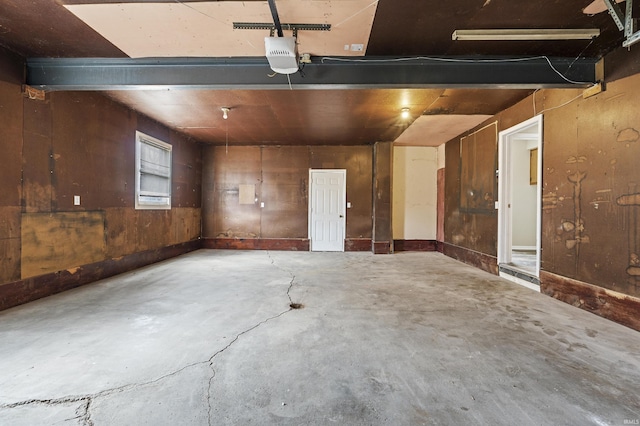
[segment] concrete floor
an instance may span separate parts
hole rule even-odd
[[[369,253],[248,252],[203,250],[0,313],[0,425],[180,425],[263,424],[415,425],[612,425],[637,424],[640,417],[640,333],[434,253],[407,253],[375,256]],[[305,306],[292,311],[291,301]]]

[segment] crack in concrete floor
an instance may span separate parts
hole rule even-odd
[[[187,369],[206,364],[211,369],[212,374],[208,381],[207,392],[207,416],[209,425],[212,425],[211,389],[216,373],[213,366],[215,358],[228,349],[244,335],[275,319],[276,319],[295,309],[289,306],[289,308],[250,327],[237,334],[228,344],[221,349],[217,351],[205,361],[191,363],[167,374],[161,376],[155,379],[144,382],[131,384],[104,390],[95,394],[47,399],[33,399],[7,404],[0,404],[0,410],[17,408],[32,405],[59,405],[82,402],[75,411],[77,417],[66,419],[64,421],[69,420],[78,419],[81,425],[86,426],[96,426],[91,417],[91,405],[96,399],[106,397],[118,393],[157,383],[168,378],[179,374]],[[288,274],[291,278],[286,293],[289,303],[293,303],[290,293],[293,287],[295,280],[295,275],[289,271],[276,265],[274,260],[268,252],[272,265],[278,269]]]
[[[14,375],[10,367],[21,357],[6,350],[6,386],[0,393],[6,402],[0,409],[0,424],[197,424],[374,424],[387,423],[402,424],[556,424],[592,421],[592,413],[604,422],[638,417],[637,401],[633,398],[639,363],[628,342],[636,342],[637,335],[592,315],[460,265],[438,255],[403,254],[393,258],[343,254],[340,258],[327,255],[202,252],[183,258],[198,291],[175,292],[176,275],[166,278],[167,285],[154,292],[146,291],[122,307],[124,292],[114,295],[111,287],[102,290],[114,299],[105,308],[117,316],[152,299],[152,310],[176,326],[162,337],[163,346],[149,346],[153,339],[141,342],[143,362],[124,364],[116,358],[106,371],[96,367],[80,381],[85,387],[76,387],[73,368],[66,368],[67,376],[45,374],[70,362],[63,357],[81,346],[75,340],[72,349],[60,350],[48,365],[48,351],[36,354],[40,370],[32,373],[26,361]],[[49,349],[28,335],[16,340],[29,330],[42,333],[30,314],[42,312],[55,319],[62,312],[74,312],[74,305],[52,303],[21,313],[31,328],[22,329],[19,322],[3,336],[26,357],[34,355],[34,348]],[[291,317],[285,303],[307,299],[314,308]],[[79,336],[99,323],[95,320],[90,328],[73,327],[59,331],[60,336]],[[124,281],[122,286],[142,282],[150,287],[163,270],[154,270],[155,274],[148,278]],[[72,366],[92,368],[88,358],[71,358]],[[128,316],[125,321],[115,321],[104,331],[117,330],[131,322]],[[34,373],[51,380],[50,386],[38,388]],[[101,297],[83,299],[89,313]],[[93,351],[107,356],[110,342]],[[140,329],[160,334],[168,329],[148,327]],[[148,368],[130,377],[131,366]],[[237,262],[225,270],[220,266],[229,259]],[[47,399],[51,395],[71,395],[65,398]],[[146,309],[138,309],[137,315],[150,315]],[[171,364],[153,364],[162,357]],[[172,345],[167,354],[154,354]],[[308,258],[314,261],[313,270],[307,267]]]
[[[216,357],[231,347],[234,343],[238,341],[240,337],[263,325],[268,322],[280,317],[293,310],[293,308],[290,308],[278,314],[266,319],[244,331],[240,333],[226,346],[212,355],[208,362],[209,366],[212,371],[212,375],[209,381],[207,393],[208,413],[209,425],[212,425],[212,421],[211,414],[212,410],[211,403],[211,387],[216,374],[215,370],[213,367],[213,362]]]

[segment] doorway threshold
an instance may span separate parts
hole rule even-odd
[[[506,279],[536,291],[540,292],[540,283],[539,278],[534,275],[530,272],[516,267],[512,265],[499,265],[499,276]]]

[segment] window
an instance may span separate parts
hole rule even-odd
[[[171,209],[171,179],[172,157],[172,146],[164,142],[140,132],[136,132],[136,182],[135,209]]]

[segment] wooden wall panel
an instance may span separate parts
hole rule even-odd
[[[16,86],[20,86],[24,82],[25,74],[24,66],[25,62],[23,58],[13,52],[8,50],[1,45],[0,46],[0,81]]]
[[[165,243],[170,240],[171,228],[172,211],[168,210],[134,210],[136,232],[135,251],[138,252],[156,249],[160,248],[166,245]]]
[[[202,146],[194,141],[174,132],[171,132],[169,141],[173,147],[172,155],[173,169],[172,207],[187,207],[198,208],[201,206],[202,194]]]
[[[347,238],[372,238],[372,146],[356,146],[336,147],[332,146],[314,147],[287,146],[277,147],[248,147],[208,147],[204,147],[203,204],[203,238],[226,238],[305,239],[308,233],[308,178],[309,168],[347,169],[347,198],[353,205],[347,212]],[[252,205],[239,204],[239,186],[243,184],[255,184],[258,201]],[[265,202],[265,208],[260,208],[260,202]]]
[[[460,175],[459,171],[460,167],[460,143],[459,139],[454,139],[446,143],[445,148],[445,195],[444,241],[454,245],[458,245],[463,242],[463,236],[458,232],[460,219],[459,203],[460,181]]]
[[[640,182],[637,161],[640,156],[640,131],[638,90],[640,75],[609,83],[606,91],[598,95],[549,112],[545,116],[544,174],[543,257],[542,268],[555,274],[634,296],[640,295],[640,244],[637,237]],[[545,102],[559,104],[564,99],[553,93],[549,93]]]
[[[204,146],[202,152],[202,162],[203,166],[202,171],[202,238],[216,238],[215,220],[219,213],[215,209],[216,204],[215,179],[215,161],[216,149],[212,146]]]
[[[21,184],[22,174],[22,160],[21,156],[23,144],[22,132],[23,124],[23,98],[20,85],[23,61],[0,46],[0,149],[3,153],[0,168],[0,283],[20,278],[20,216],[22,208],[22,188]]]
[[[198,239],[201,234],[201,209],[197,208],[174,208],[173,210],[170,239],[164,243],[165,246]]]
[[[0,283],[16,280],[20,278],[21,237],[20,239],[21,227],[21,207],[14,207],[0,206]]]
[[[213,167],[214,173],[214,204],[206,210],[215,213],[212,237],[235,238],[254,238],[260,236],[260,206],[259,201],[249,205],[239,203],[239,186],[243,184],[254,184],[257,198],[261,200],[261,147],[229,147],[227,152],[226,147],[214,147],[213,164],[209,164],[204,167]]]
[[[55,188],[55,196],[52,207],[54,211],[83,210],[94,210],[112,207],[126,207],[134,205],[135,167],[135,140],[136,114],[97,93],[85,92],[56,92],[51,95],[53,118],[53,153],[55,161],[53,176],[53,184]],[[73,195],[81,195],[81,206],[73,206]]]
[[[472,182],[462,181],[462,169],[468,165],[464,164],[461,155],[460,140],[452,140],[446,144],[445,189],[446,193],[444,225],[445,242],[496,257],[497,250],[497,215],[494,210],[489,210],[487,201],[483,204],[481,209],[475,209],[467,203],[463,207],[461,194],[462,188],[471,188]],[[495,173],[494,164],[482,170],[486,178],[495,181]],[[494,145],[492,155],[498,154]]]
[[[543,169],[542,180],[542,268],[544,272],[635,297],[640,296],[640,241],[637,236],[640,228],[640,174],[636,159],[640,158],[640,98],[639,94],[640,74],[611,82],[606,91],[586,99],[581,99],[582,90],[543,90],[535,93],[535,110],[533,96],[494,117],[499,123],[499,131],[521,122],[540,112],[544,113]],[[459,140],[451,140],[446,146],[445,191],[445,240],[450,251],[463,249],[490,258],[496,255],[493,249],[472,240],[489,240],[497,236],[497,229],[490,223],[482,223],[481,215],[471,215],[463,211],[458,200],[465,183],[460,181],[460,171],[463,167]],[[572,299],[570,288],[564,288],[563,301]],[[614,312],[607,312],[606,317],[615,318]]]
[[[392,142],[377,142],[374,147],[373,202],[373,235],[374,253],[383,254],[387,254],[391,252],[393,239],[392,234],[392,186],[393,146]]]
[[[315,146],[310,148],[310,166],[314,169],[347,169],[347,200],[353,206],[347,212],[347,238],[372,238],[373,223],[372,219],[373,187],[373,151],[372,146],[337,147],[329,146]]]
[[[54,153],[52,149],[52,126],[51,105],[49,101],[43,101],[24,99],[24,129],[23,136],[24,140],[23,151],[23,205],[26,212],[52,212],[52,201],[55,197],[55,189],[52,184],[54,165]]]
[[[2,149],[2,165],[0,169],[0,206],[19,206],[21,203],[21,166],[23,113],[22,106],[23,98],[20,92],[20,86],[6,83],[0,81],[0,149]]]
[[[104,212],[66,212],[53,214],[43,213],[26,213],[22,215],[21,237],[22,241],[21,270],[21,276],[24,278],[76,267],[105,259],[106,248],[105,229],[104,223],[105,217]]]
[[[444,226],[445,204],[445,170],[446,169],[442,168],[437,170],[437,233],[436,240],[439,242],[444,242]]]
[[[563,231],[563,222],[568,227],[567,221],[574,216],[573,190],[574,186],[569,180],[570,176],[576,173],[578,168],[582,169],[584,162],[577,163],[578,151],[577,131],[575,126],[578,112],[577,107],[578,103],[574,102],[545,114],[543,124],[544,131],[543,152],[542,198],[542,243],[541,268],[566,276],[575,276],[575,262],[564,258],[568,255],[573,256],[566,249],[568,242],[576,235],[567,228]],[[539,93],[540,98],[544,99],[543,108],[550,108],[562,104],[575,97],[575,93],[549,92]]]
[[[262,147],[262,170],[261,201],[266,202],[261,214],[261,238],[308,238],[308,233],[309,147]]]
[[[8,307],[156,261],[200,247],[201,223],[200,216],[202,163],[200,146],[189,139],[96,93],[80,92],[57,92],[47,94],[44,100],[33,100],[21,92],[22,62],[10,63],[0,47],[0,147],[4,152],[0,178],[0,307]],[[167,141],[174,146],[174,209],[162,211],[142,211],[134,209],[135,154],[135,133],[137,129]],[[81,206],[73,206],[73,195],[81,195]]]
[[[137,247],[136,243],[138,230],[136,219],[136,211],[130,208],[110,208],[105,210],[105,232],[108,243],[106,253],[106,258],[116,258],[125,255],[131,254],[135,252]]]

